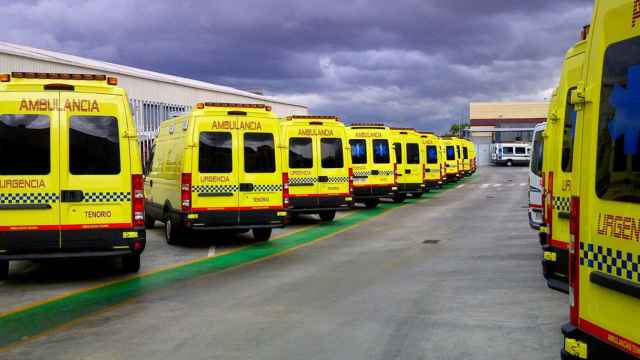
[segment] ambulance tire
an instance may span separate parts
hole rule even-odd
[[[513,166],[513,162],[510,160],[509,159],[506,163],[507,168],[508,167],[512,167]]]
[[[371,209],[376,208],[379,204],[380,201],[377,199],[372,199],[370,200],[365,200],[364,204],[367,209]]]
[[[153,229],[155,226],[155,219],[153,218],[149,215],[145,213],[144,220],[145,228],[148,229]]]
[[[252,230],[254,239],[258,242],[264,242],[269,241],[270,237],[271,237],[272,229],[270,228],[253,228]]]
[[[182,227],[178,224],[171,220],[171,216],[168,216],[165,222],[165,239],[168,245],[176,245],[180,243],[184,234]]]
[[[403,194],[393,195],[393,202],[396,203],[403,203],[406,199],[406,195]]]
[[[414,198],[418,199],[422,197],[424,193],[424,192],[419,192],[421,193],[415,193],[411,196]],[[425,190],[425,192],[428,191],[429,190]]]
[[[334,220],[336,215],[336,211],[322,211],[324,212],[320,212],[319,215],[322,221],[325,222],[330,222]]]
[[[140,254],[130,254],[132,255],[127,255],[122,257],[122,267],[124,272],[127,273],[135,273],[139,272],[140,268],[141,258]]]
[[[3,281],[8,279],[9,271],[9,261],[5,260],[0,260],[0,281]]]

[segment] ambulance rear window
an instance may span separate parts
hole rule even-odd
[[[231,133],[223,132],[201,132],[199,136],[199,173],[228,173],[232,172],[232,138]]]
[[[437,164],[438,162],[438,154],[437,147],[433,145],[428,145],[426,149],[427,153],[427,163],[430,164]]]
[[[406,144],[407,162],[407,164],[419,164],[420,162],[419,149],[419,145],[414,143],[408,143],[410,144]]]
[[[118,126],[118,122],[116,118],[111,116],[72,116],[70,119],[69,134],[69,164],[71,174],[78,175],[112,175],[120,173],[120,152]]]
[[[455,150],[454,146],[448,146],[446,147],[447,159],[448,161],[452,161],[455,160]]]
[[[358,139],[359,140],[350,140],[351,151],[352,155],[352,164],[367,164],[367,158],[366,141]]]
[[[396,162],[399,164],[403,163],[402,152],[402,145],[399,143],[394,143],[394,149],[396,158]]]
[[[342,168],[344,164],[342,145],[341,139],[337,138],[321,138],[321,148],[322,164],[321,164],[323,168]]]
[[[464,147],[463,148],[463,159],[465,159],[465,160],[469,158],[468,155],[468,148]]]
[[[640,203],[640,36],[611,45],[606,51],[604,62],[599,118],[596,177],[596,192],[600,198],[607,200],[636,203]]]
[[[45,175],[50,173],[50,118],[44,115],[6,114],[0,116],[0,151],[5,155],[0,162],[0,175]]]
[[[273,134],[267,133],[244,133],[244,165],[246,173],[274,173],[276,168],[275,163],[275,150]]]
[[[533,144],[533,149],[531,161],[531,170],[536,176],[541,176],[543,163],[543,142],[544,140],[542,134],[544,133],[541,131],[537,131],[535,134]]]
[[[373,147],[373,156],[374,154],[373,160],[375,164],[386,164],[390,163],[389,141],[385,140],[377,139],[372,141]]]
[[[289,142],[289,168],[296,169],[307,169],[313,167],[313,163],[312,138],[291,138]]]

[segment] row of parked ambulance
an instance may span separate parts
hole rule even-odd
[[[591,26],[584,29],[582,39],[566,53],[559,85],[553,94],[547,122],[536,127],[531,161],[530,224],[538,230],[543,252],[543,273],[550,287],[569,293],[569,323],[563,326],[564,341],[562,359],[631,359],[640,357],[640,235],[640,2],[629,0],[597,0]]]
[[[185,239],[190,232],[201,230],[251,231],[258,242],[268,240],[273,228],[284,227],[291,218],[304,213],[319,214],[322,220],[330,222],[338,211],[351,209],[358,202],[372,209],[385,197],[401,203],[407,196],[416,197],[446,181],[455,181],[476,171],[475,150],[471,142],[456,138],[440,138],[431,133],[388,127],[382,124],[355,124],[347,126],[334,116],[296,116],[281,120],[264,104],[198,103],[190,113],[168,119],[161,124],[149,159],[142,165],[135,127],[125,90],[117,86],[117,78],[100,75],[14,72],[0,76],[0,148],[6,155],[0,163],[0,278],[8,278],[9,261],[94,256],[119,256],[127,272],[138,272],[146,240],[145,228],[154,226],[157,221],[164,223],[167,242],[173,244]]]

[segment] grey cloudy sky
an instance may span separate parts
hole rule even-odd
[[[580,28],[591,21],[592,0],[368,0],[341,1],[337,0],[195,0],[173,1],[91,0],[42,0],[11,1],[1,0],[4,15],[0,27],[0,40],[64,52],[246,89],[261,88],[269,95],[308,105],[315,114],[339,114],[347,121],[383,121],[394,124],[443,131],[467,110],[469,101],[504,100],[543,100],[555,85],[564,53],[578,38]]]

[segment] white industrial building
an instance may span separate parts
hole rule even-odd
[[[161,121],[167,119],[171,113],[186,111],[199,101],[244,103],[259,103],[271,105],[274,113],[281,117],[292,115],[308,115],[308,109],[305,105],[294,104],[234,88],[116,64],[45,50],[28,47],[4,42],[0,42],[0,73],[21,72],[70,73],[104,74],[117,77],[119,85],[127,90],[134,116],[136,121],[143,150],[146,150]]]

